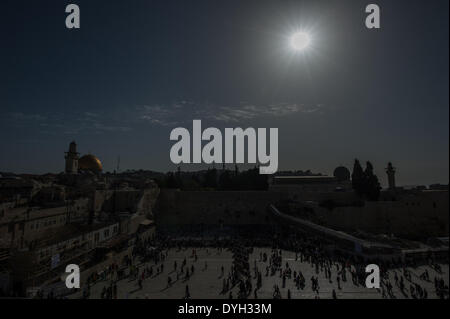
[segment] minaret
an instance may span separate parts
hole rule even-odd
[[[388,180],[389,188],[390,190],[394,190],[396,189],[395,180],[395,175],[396,169],[393,167],[391,162],[389,162],[388,165],[387,169],[386,167],[386,172],[388,176]]]
[[[65,173],[68,174],[77,174],[78,172],[78,165],[79,153],[77,153],[77,146],[75,142],[71,142],[69,147],[69,151],[65,153]]]

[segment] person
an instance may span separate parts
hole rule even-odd
[[[335,290],[333,289],[332,293],[332,297],[333,299],[337,299],[337,296]]]

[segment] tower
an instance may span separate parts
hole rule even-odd
[[[395,176],[396,170],[393,166],[391,162],[389,162],[388,165],[387,169],[386,167],[386,172],[388,176],[388,182],[390,191],[391,190],[395,190],[396,187],[395,182]]]
[[[78,165],[79,153],[77,153],[77,146],[75,142],[74,141],[70,143],[69,147],[69,151],[65,153],[65,173],[68,174],[77,174],[78,172]]]

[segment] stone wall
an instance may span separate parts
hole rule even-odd
[[[197,226],[243,226],[251,228],[252,225],[269,226],[275,222],[267,209],[269,205],[287,199],[302,200],[319,202],[330,198],[330,193],[308,193],[265,191],[234,192],[161,190],[155,209],[155,221],[158,229],[163,229],[169,227],[183,229],[193,229]],[[393,234],[401,237],[418,238],[449,236],[448,191],[425,191],[403,196],[396,201],[365,202],[364,206],[358,207],[354,206],[336,207],[330,210],[316,205],[314,210],[320,220],[328,227],[346,231],[360,230],[376,234]],[[336,193],[331,194],[331,198],[337,202],[351,202],[357,199],[352,192]]]
[[[448,192],[444,191],[426,191],[406,196],[402,196],[401,200],[393,201],[368,202],[362,207],[337,207],[331,210],[323,208],[316,208],[316,211],[320,218],[327,226],[344,230],[355,230],[357,229],[377,234],[392,234],[403,237],[417,238],[438,237],[446,237],[449,233],[449,210]]]
[[[152,211],[159,194],[159,188],[149,188],[151,189],[139,190],[99,190],[95,191],[93,203],[93,209],[95,214],[102,212],[112,213],[114,211],[118,213],[126,212],[131,213],[136,213],[150,217],[152,216]]]
[[[161,190],[155,210],[155,219],[157,226],[176,225],[262,225],[271,223],[269,216],[268,209],[269,204],[276,202],[284,197],[283,193],[264,191],[190,191],[168,190]]]

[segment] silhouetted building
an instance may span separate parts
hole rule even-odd
[[[387,169],[386,167],[386,172],[388,176],[388,179],[389,189],[394,190],[395,190],[396,186],[395,179],[395,174],[396,170],[393,166],[391,162],[389,162],[388,165]]]
[[[74,141],[72,142],[71,142],[69,147],[69,151],[64,154],[66,154],[65,159],[65,173],[68,174],[77,174],[78,170],[78,165],[79,153],[77,153],[77,145]]]

